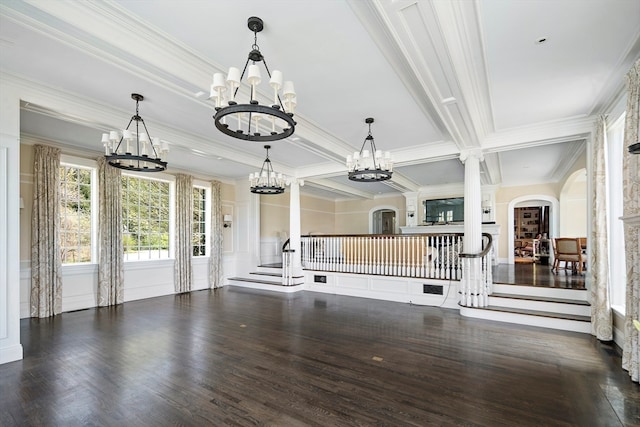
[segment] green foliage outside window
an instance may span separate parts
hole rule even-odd
[[[159,259],[169,257],[169,183],[167,182],[146,179],[129,176],[122,176],[123,200],[123,231],[125,260]]]
[[[91,262],[91,180],[92,170],[70,166],[61,166],[59,170],[60,178],[59,196],[60,202],[61,228],[60,233],[61,243],[60,244],[62,264]]]
[[[193,256],[206,256],[206,216],[205,218],[206,210],[206,189],[195,187],[193,189],[193,227],[192,240]]]

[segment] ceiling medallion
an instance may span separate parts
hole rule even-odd
[[[346,162],[348,171],[348,178],[353,181],[370,182],[389,180],[392,176],[393,170],[393,160],[389,151],[384,152],[376,149],[375,143],[371,131],[371,124],[375,121],[372,117],[365,120],[369,127],[368,135],[366,137],[359,152],[355,152],[351,155],[347,156]],[[369,141],[370,150],[364,147]]]
[[[214,100],[216,113],[213,117],[215,121],[215,126],[223,133],[232,137],[253,142],[267,142],[280,140],[291,136],[294,132],[296,123],[293,119],[297,99],[292,81],[283,81],[283,75],[281,71],[275,70],[271,73],[264,57],[257,44],[257,33],[262,31],[264,27],[263,21],[257,17],[249,17],[248,22],[248,27],[254,34],[254,42],[250,51],[242,73],[235,67],[230,67],[226,77],[221,73],[214,73],[210,94],[210,99]],[[272,105],[261,105],[258,101],[257,87],[262,81],[260,69],[256,63],[263,63],[269,78],[269,84],[273,91]],[[248,102],[240,103],[237,97],[242,82],[246,82],[249,87]]]

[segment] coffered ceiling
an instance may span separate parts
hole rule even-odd
[[[305,192],[334,199],[348,197],[364,198],[462,183],[465,169],[458,159],[462,150],[483,151],[483,184],[524,185],[560,180],[582,153],[595,116],[604,111],[623,93],[625,73],[640,55],[640,2],[633,0],[484,1],[406,0],[132,0],[100,1],[2,0],[0,7],[0,65],[3,78],[25,89],[21,124],[23,135],[54,140],[72,150],[98,155],[102,150],[99,134],[108,129],[124,127],[135,109],[129,94],[136,92],[146,96],[139,109],[152,134],[170,143],[169,170],[185,171],[229,181],[242,179],[261,166],[265,154],[262,145],[233,139],[217,131],[212,120],[213,106],[206,98],[213,73],[244,65],[254,37],[247,27],[247,17],[260,16],[266,24],[257,41],[271,69],[279,69],[295,83],[298,99],[296,134],[286,140],[273,143],[270,157],[277,171],[306,179]],[[393,179],[386,183],[354,183],[347,180],[344,159],[349,152],[359,149],[367,132],[364,117],[375,117],[372,131],[379,149],[392,151],[396,165]]]

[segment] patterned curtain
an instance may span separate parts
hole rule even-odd
[[[215,289],[222,286],[222,256],[223,248],[222,244],[223,226],[223,222],[221,206],[221,183],[218,181],[212,181],[211,184],[212,201],[211,206],[211,238],[209,272],[209,279],[210,287]]]
[[[623,349],[622,367],[629,372],[633,382],[640,382],[640,331],[636,330],[633,324],[633,319],[640,320],[640,249],[639,238],[640,230],[625,223],[625,245],[627,278],[624,335],[625,339]],[[624,138],[625,153],[623,160],[623,182],[624,216],[640,215],[640,155],[629,153],[626,147],[639,141],[640,133],[640,58],[635,63],[627,75],[627,84],[628,92]]]
[[[612,316],[610,304],[608,244],[607,194],[605,128],[605,116],[600,116],[596,121],[594,132],[592,166],[592,186],[594,193],[592,208],[592,230],[588,245],[591,252],[591,263],[590,267],[593,278],[593,283],[591,289],[591,298],[592,312],[591,316],[592,328],[592,334],[602,341],[611,341],[613,337]]]
[[[62,312],[62,291],[60,233],[60,203],[59,199],[60,171],[60,149],[39,145],[34,145],[34,195],[31,230],[32,234],[31,245],[31,282],[30,313],[32,317],[48,317]]]
[[[193,224],[193,177],[186,174],[176,174],[176,213],[175,246],[174,285],[176,293],[182,293],[191,291],[192,287],[192,246]]]
[[[99,202],[98,211],[99,215],[98,234],[98,287],[97,291],[98,301],[98,306],[109,306],[123,303],[124,285],[124,275],[123,268],[124,262],[122,208],[122,193],[121,170],[109,165],[102,155],[97,159],[98,167],[98,196]]]

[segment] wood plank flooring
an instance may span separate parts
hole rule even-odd
[[[627,426],[640,425],[640,387],[622,369],[617,349],[588,335],[465,318],[453,310],[307,292],[288,294],[229,287],[131,302],[120,306],[66,313],[51,319],[24,319],[20,327],[25,359],[0,366],[0,426],[167,426],[238,426],[261,425],[284,426]]]
[[[511,284],[515,284],[527,286],[559,288],[586,290],[585,281],[585,276],[587,273],[580,275],[567,270],[559,270],[557,274],[551,271],[551,266],[531,263],[527,264],[517,263],[515,264],[500,264],[493,267],[493,278],[495,283]]]

